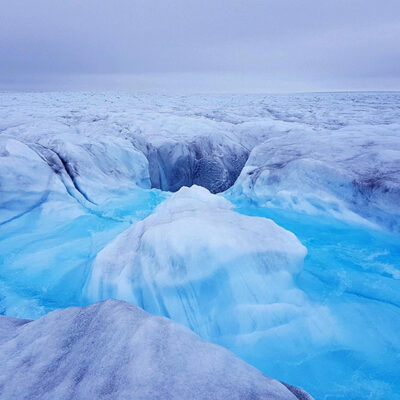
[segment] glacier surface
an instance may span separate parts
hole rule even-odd
[[[0,313],[14,317],[34,319],[58,308],[81,306],[112,296],[131,301],[150,312],[168,317],[186,325],[206,340],[223,345],[267,375],[303,387],[318,399],[400,398],[399,366],[400,290],[399,184],[400,180],[400,95],[396,93],[351,93],[261,96],[170,96],[88,93],[0,93]]]

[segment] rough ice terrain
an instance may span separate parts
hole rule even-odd
[[[336,217],[362,222],[363,218],[394,230],[400,231],[400,153],[399,124],[386,126],[368,126],[360,128],[346,127],[334,133],[328,130],[318,131],[310,129],[299,128],[273,135],[267,140],[253,149],[245,167],[231,191],[236,195],[242,195],[254,201],[261,206],[281,208],[289,208],[313,214],[329,213]]]
[[[140,399],[237,399],[306,400],[311,398],[301,389],[284,384],[266,376],[221,347],[203,341],[189,330],[165,318],[152,316],[136,306],[116,300],[109,300],[84,308],[71,308],[55,311],[35,321],[15,319],[10,317],[0,316],[0,399],[60,400],[83,399],[119,399],[123,400]]]
[[[201,338],[224,346],[269,376],[302,387],[318,399],[400,399],[400,236],[400,93],[368,93],[249,96],[169,96],[87,93],[0,93],[0,314],[21,318],[37,318],[55,309],[87,305],[111,296],[137,304],[149,312],[172,318],[195,331]]]

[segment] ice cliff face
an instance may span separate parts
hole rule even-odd
[[[213,193],[223,192],[235,182],[241,171],[247,159],[249,153],[247,149],[226,135],[202,131],[198,136],[191,137],[187,135],[176,138],[147,135],[136,137],[132,140],[138,149],[142,150],[149,162],[149,170],[152,187],[175,192],[183,186],[199,185],[209,189]]]
[[[23,320],[0,316],[0,399],[39,399],[43,400],[114,399],[126,400],[137,399],[262,399],[281,400],[312,399],[303,390],[281,383],[264,375],[223,348],[203,341],[187,329],[165,318],[152,316],[133,305],[113,299],[84,308],[71,308],[53,312],[35,321]]]

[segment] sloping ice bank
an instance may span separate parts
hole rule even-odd
[[[95,399],[101,400],[164,399],[194,399],[198,400],[215,399],[230,399],[313,400],[303,390],[282,383],[266,376],[223,348],[203,341],[189,330],[166,318],[152,316],[136,306],[116,300],[109,300],[83,308],[71,308],[55,311],[34,321],[16,319],[0,315],[0,400],[21,399],[62,400]]]

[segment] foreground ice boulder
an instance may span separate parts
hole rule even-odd
[[[0,316],[0,400],[18,399],[65,400],[111,399],[116,400],[153,399],[261,399],[281,400],[312,399],[305,392],[298,388],[283,384],[264,375],[223,348],[203,341],[187,329],[165,318],[152,316],[133,305],[113,299],[84,308],[73,308],[55,311],[35,321],[23,320]]]
[[[230,192],[234,197],[241,196],[254,201],[257,205],[282,208],[289,208],[313,214],[328,213],[336,217],[362,222],[362,218],[397,231],[400,229],[400,151],[399,126],[394,124],[387,126],[364,126],[360,128],[343,128],[337,131],[301,129],[281,133],[270,138],[260,145],[254,148],[239,178]]]
[[[330,329],[323,306],[317,311],[308,301],[302,291],[296,288],[292,277],[301,270],[306,250],[294,235],[265,218],[249,217],[233,212],[231,203],[219,196],[211,194],[204,188],[194,186],[190,188],[185,187],[157,207],[152,215],[123,232],[97,255],[86,289],[89,302],[112,297],[129,301],[142,307],[148,312],[169,317],[188,326],[202,337],[222,344],[266,342],[271,335],[296,333],[300,328],[312,336]]]

